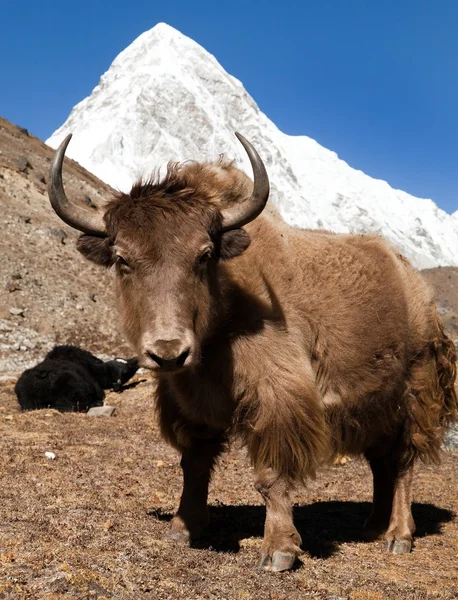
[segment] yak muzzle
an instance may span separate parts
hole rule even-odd
[[[179,339],[160,339],[147,345],[143,351],[144,361],[144,366],[154,371],[176,371],[189,366],[193,362],[192,357],[192,348],[189,342]]]

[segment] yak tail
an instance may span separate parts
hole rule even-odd
[[[425,357],[414,363],[409,378],[409,385],[406,391],[412,444],[411,461],[417,456],[425,462],[439,463],[440,459],[440,449],[447,427],[453,422],[458,420],[458,401],[455,387],[457,355],[454,343],[445,335],[441,321],[436,314],[435,318],[436,338],[430,346]]]

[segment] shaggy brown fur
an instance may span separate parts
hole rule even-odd
[[[251,193],[252,182],[230,162],[205,163],[171,164],[164,181],[136,185],[130,193],[116,196],[105,212],[108,240],[83,236],[78,249],[89,258],[105,266],[116,263],[117,294],[123,326],[143,365],[159,372],[158,410],[163,436],[183,454],[184,488],[180,508],[172,523],[170,538],[186,540],[200,533],[207,520],[206,498],[212,466],[231,435],[240,435],[248,448],[256,475],[256,485],[266,501],[267,517],[261,564],[274,571],[290,568],[299,552],[300,538],[293,525],[288,492],[292,485],[313,476],[320,464],[342,454],[365,454],[374,475],[374,509],[367,526],[373,536],[383,532],[393,553],[410,551],[414,525],[410,510],[412,467],[414,459],[437,460],[445,426],[457,417],[458,405],[454,389],[456,354],[453,344],[446,338],[434,306],[431,291],[411,265],[381,238],[374,235],[338,235],[323,231],[298,230],[285,224],[269,209],[243,229],[220,234],[221,208],[243,200]],[[171,352],[182,360],[181,369],[158,369],[157,344],[167,347],[160,362],[169,365]]]

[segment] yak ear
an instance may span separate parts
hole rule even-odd
[[[89,260],[106,268],[111,267],[115,261],[115,253],[109,239],[106,237],[98,237],[86,235],[81,235],[77,241],[77,250]]]
[[[243,229],[233,229],[235,230],[230,230],[221,234],[220,238],[219,255],[220,260],[227,260],[239,256],[247,249],[251,242],[249,234]]]

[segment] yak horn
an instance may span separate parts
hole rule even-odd
[[[254,186],[251,197],[237,204],[222,210],[223,221],[221,231],[226,231],[239,228],[255,219],[263,210],[268,200],[270,188],[269,181],[266,169],[258,153],[252,145],[240,134],[236,132],[236,136],[243,146],[248,155],[253,171]]]
[[[101,237],[106,237],[106,232],[102,213],[95,211],[90,211],[71,202],[67,197],[64,190],[62,179],[62,168],[65,152],[72,136],[70,133],[60,145],[54,156],[53,162],[50,171],[48,187],[48,193],[51,204],[54,210],[61,219],[70,226],[86,234]]]

